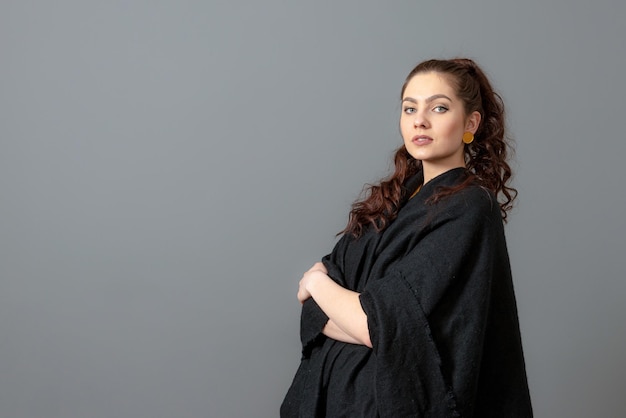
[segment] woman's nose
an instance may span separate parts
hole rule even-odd
[[[414,126],[417,128],[422,128],[427,126],[427,122],[424,117],[420,115],[416,115],[415,119],[414,120]]]

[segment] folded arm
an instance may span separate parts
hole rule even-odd
[[[367,317],[361,305],[358,293],[341,287],[328,276],[325,268],[322,263],[316,263],[311,269],[304,274],[300,282],[298,297],[301,303],[312,297],[322,310],[330,318],[322,332],[329,337],[340,341],[372,347],[367,322]]]

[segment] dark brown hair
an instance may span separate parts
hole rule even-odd
[[[503,102],[500,96],[495,92],[483,71],[470,59],[458,58],[449,60],[428,60],[417,65],[408,75],[402,88],[401,99],[410,80],[417,74],[435,72],[445,77],[454,89],[464,105],[464,110],[467,115],[477,110],[481,115],[481,121],[473,142],[464,146],[465,158],[468,176],[460,185],[439,189],[427,202],[434,203],[475,183],[492,191],[498,198],[503,220],[507,220],[507,213],[512,207],[512,203],[518,192],[507,185],[512,174],[507,158],[510,146],[505,135],[505,119]],[[377,231],[381,231],[397,216],[404,193],[402,186],[409,177],[419,173],[422,169],[421,161],[414,159],[403,145],[396,152],[394,156],[395,169],[393,174],[374,185],[369,185],[365,190],[365,197],[352,204],[348,224],[342,233],[350,233],[356,237],[360,236],[367,225],[372,225]]]

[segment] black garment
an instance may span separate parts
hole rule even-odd
[[[281,417],[498,417],[532,417],[532,412],[521,345],[516,305],[499,205],[491,192],[474,185],[443,199],[438,204],[427,204],[426,200],[441,186],[453,186],[466,178],[465,169],[451,170],[429,181],[412,200],[407,197],[422,182],[421,175],[407,180],[404,200],[397,218],[380,234],[370,228],[358,240],[346,234],[323,260],[332,278],[342,286],[360,293],[361,304],[366,314],[373,348],[339,342],[324,336],[321,332],[328,318],[311,298],[305,302],[301,316],[302,361],[281,408]]]

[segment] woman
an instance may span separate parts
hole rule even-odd
[[[502,102],[479,67],[469,59],[424,61],[412,70],[402,87],[400,129],[405,144],[395,153],[395,173],[369,189],[364,199],[353,204],[347,228],[332,252],[303,275],[297,295],[303,306],[301,324],[303,359],[280,410],[283,417],[531,417],[532,413],[520,337],[518,319],[503,226],[517,192],[506,184],[511,177],[504,132],[504,111]]]

